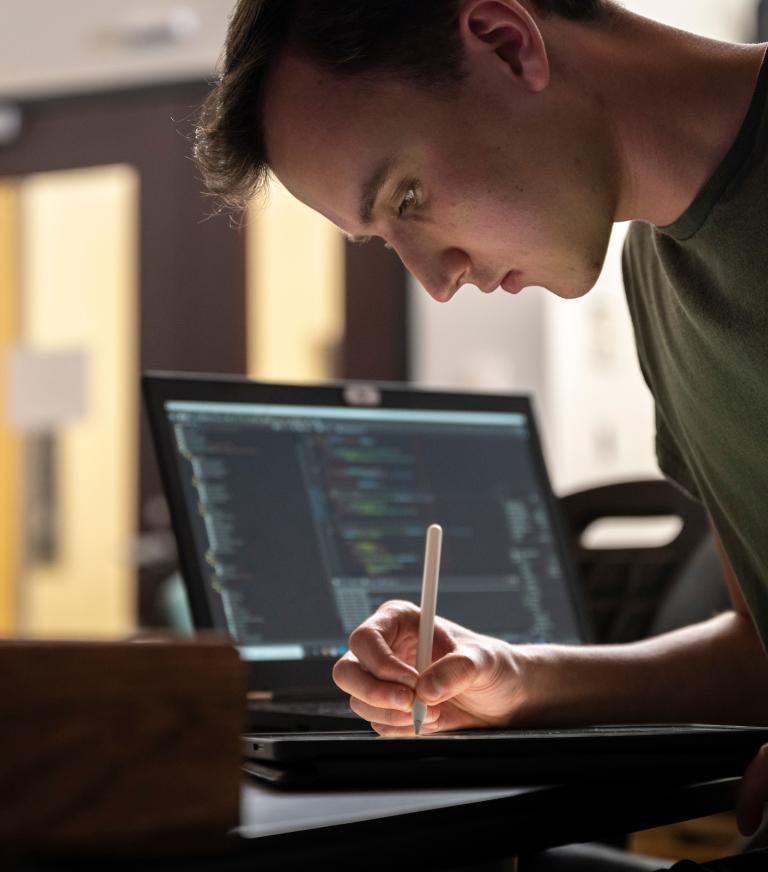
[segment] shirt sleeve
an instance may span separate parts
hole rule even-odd
[[[701,498],[695,481],[676,444],[674,439],[664,421],[663,414],[659,408],[658,403],[655,403],[656,421],[655,451],[658,465],[663,475],[691,498],[701,503]]]

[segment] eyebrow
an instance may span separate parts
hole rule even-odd
[[[377,166],[373,172],[363,184],[361,190],[359,217],[363,225],[371,225],[373,218],[373,213],[379,193],[385,182],[393,170],[395,161],[391,158],[386,158]]]

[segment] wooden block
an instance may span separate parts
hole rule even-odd
[[[244,723],[245,671],[236,651],[225,642],[211,640],[101,643],[14,641],[0,643],[0,853],[47,855],[122,855],[221,848],[227,832],[239,822],[240,761],[238,739]]]

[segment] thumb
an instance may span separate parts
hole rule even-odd
[[[477,676],[477,666],[468,655],[454,652],[448,654],[431,664],[420,676],[416,688],[416,696],[423,701],[435,705],[446,701],[456,696],[468,688]]]

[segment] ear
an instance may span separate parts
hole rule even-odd
[[[496,61],[501,63],[506,73],[533,92],[543,91],[550,82],[550,66],[546,48],[542,34],[535,20],[519,0],[468,0],[463,5],[460,18],[461,35],[467,60],[488,58],[490,52]]]

